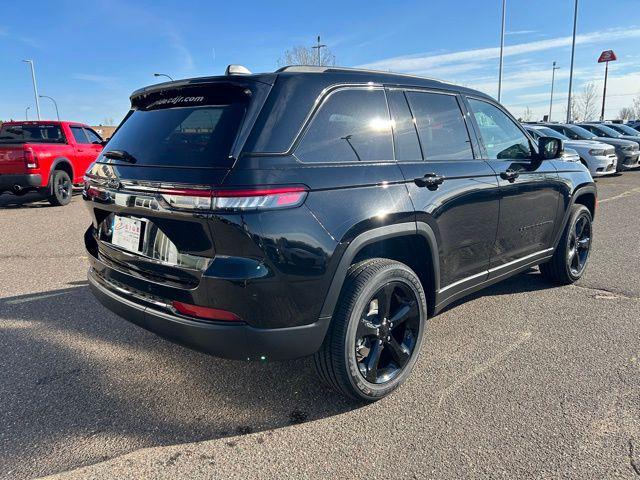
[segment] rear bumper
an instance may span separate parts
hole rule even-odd
[[[17,185],[24,189],[31,189],[40,187],[42,182],[42,178],[40,174],[0,174],[0,191],[7,190],[11,190],[16,185]]]
[[[329,325],[330,318],[321,319],[312,324],[294,327],[270,329],[255,328],[243,323],[233,324],[219,322],[195,320],[172,314],[138,303],[119,292],[96,274],[92,267],[87,275],[92,292],[103,305],[123,318],[175,343],[222,358],[245,360],[281,360],[298,358],[313,354],[320,348]]]

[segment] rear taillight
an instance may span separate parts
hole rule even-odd
[[[28,147],[26,147],[23,152],[24,156],[24,160],[27,168],[32,169],[38,168],[38,161],[37,157],[32,149]]]
[[[161,189],[159,193],[167,204],[174,208],[192,210],[238,210],[242,211],[255,210],[261,210],[296,207],[303,203],[307,194],[307,188],[299,186],[289,186],[287,187],[277,187],[254,189],[222,190],[190,189]]]
[[[199,306],[177,301],[173,301],[172,304],[173,308],[179,313],[188,316],[211,320],[226,321],[242,321],[235,313],[224,310],[200,306]]]

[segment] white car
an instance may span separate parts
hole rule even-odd
[[[541,136],[548,136],[562,139],[566,150],[571,149],[578,153],[579,159],[589,170],[593,177],[615,174],[617,165],[617,155],[614,147],[608,144],[591,140],[572,140],[560,133],[544,125],[525,125],[526,130],[537,140]]]

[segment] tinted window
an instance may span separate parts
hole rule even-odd
[[[605,137],[618,138],[622,135],[620,133],[606,126],[602,125],[582,125],[582,127],[597,135]]]
[[[463,115],[455,96],[442,94],[415,92],[407,92],[407,97],[416,120],[417,128],[425,160],[448,160],[473,158],[469,137]]]
[[[403,92],[399,90],[392,90],[387,93],[392,120],[396,159],[402,161],[420,161],[423,159],[417,134],[415,123]]]
[[[245,111],[245,105],[240,103],[226,105],[197,107],[170,108],[146,111],[138,110],[134,111],[117,131],[109,142],[109,150],[124,150],[136,158],[136,165],[174,165],[196,167],[229,167],[234,160],[228,157]]]
[[[103,141],[102,140],[99,135],[92,130],[90,129],[85,129],[85,134],[86,134],[88,138],[90,143],[100,143]]]
[[[87,137],[84,132],[84,129],[80,127],[70,127],[73,135],[77,144],[86,144],[90,143]]]
[[[388,161],[393,159],[393,151],[391,135],[391,125],[384,93],[381,89],[350,89],[337,91],[328,97],[314,117],[295,154],[304,162],[343,162],[366,161]]]
[[[550,128],[544,127],[536,130],[540,133],[540,135],[557,138],[563,140],[569,140],[569,138],[563,134],[556,131]]]
[[[4,143],[17,142],[63,143],[65,139],[60,127],[57,125],[33,124],[5,124],[0,129],[0,142]]]
[[[525,135],[511,119],[501,110],[495,106],[486,102],[469,98],[469,102],[479,127],[481,136],[489,159],[523,159],[530,158],[531,154],[531,149],[529,141]]]
[[[592,139],[596,137],[593,133],[579,126],[575,125],[568,126],[564,126],[565,133],[569,138],[581,140],[579,139]]]

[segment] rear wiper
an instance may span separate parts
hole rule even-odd
[[[130,163],[136,163],[136,158],[125,150],[109,150],[103,154],[106,158],[114,160],[121,160]]]

